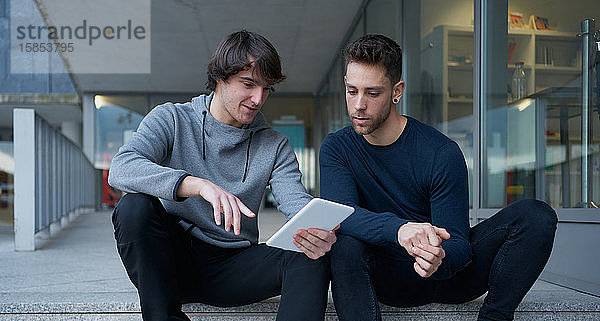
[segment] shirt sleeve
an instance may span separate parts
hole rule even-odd
[[[446,255],[437,271],[431,276],[435,279],[447,279],[453,276],[470,262],[472,258],[472,249],[470,243],[470,229],[468,219],[469,202],[468,191],[467,169],[463,155],[458,146],[455,142],[451,142],[441,147],[437,152],[431,175],[431,193],[430,200],[432,225],[444,228],[450,233],[451,237],[441,243]]]
[[[306,190],[301,181],[302,174],[299,170],[299,166],[295,154],[289,143],[287,136],[281,143],[278,149],[276,158],[269,182],[274,197],[278,204],[278,210],[284,214],[288,220],[290,219],[313,198]]]
[[[350,168],[343,151],[335,141],[335,138],[330,135],[322,142],[319,155],[320,165],[320,197],[353,207],[355,210],[341,225],[338,233],[352,236],[370,244],[384,246],[392,246],[399,247],[397,239],[397,232],[400,226],[409,221],[391,212],[383,212],[375,213],[359,206],[359,195],[355,178]]]
[[[166,105],[161,105],[153,109],[142,121],[137,130],[126,144],[122,146],[112,160],[109,172],[108,182],[112,186],[120,190],[130,193],[145,193],[162,199],[179,201],[185,200],[176,196],[177,189],[185,177],[189,175],[186,171],[175,169],[161,165],[169,156],[172,149],[175,132],[175,117]]]

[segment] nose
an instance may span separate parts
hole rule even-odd
[[[251,98],[251,102],[257,107],[261,106],[263,101],[264,101],[265,89],[261,86],[256,86],[256,88],[252,91]]]
[[[366,99],[365,95],[359,93],[354,100],[354,106],[353,106],[355,110],[362,110],[366,109],[366,103],[367,99]]]

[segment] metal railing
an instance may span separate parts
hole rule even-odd
[[[79,147],[51,126],[32,109],[15,108],[13,114],[15,175],[14,182],[15,205],[14,210],[15,250],[20,251],[30,251],[35,250],[35,233],[46,230],[53,234],[74,217],[84,212],[94,211],[94,181],[95,175],[93,166]]]

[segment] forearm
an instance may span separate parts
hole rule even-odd
[[[401,218],[395,214],[390,212],[375,213],[359,207],[354,204],[355,212],[341,224],[338,233],[352,236],[365,242],[370,244],[384,246],[399,246],[397,239],[397,232],[400,227],[409,221]]]

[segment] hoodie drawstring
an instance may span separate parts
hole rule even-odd
[[[244,173],[242,181],[244,183],[247,176],[249,161],[250,148],[252,140],[253,134],[255,132],[251,131],[250,130],[250,135],[248,144],[247,148],[246,157],[246,161],[245,166]]]
[[[205,147],[205,127],[206,111],[203,111],[202,114],[203,114],[202,131],[202,146],[203,160],[206,160]]]

